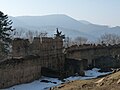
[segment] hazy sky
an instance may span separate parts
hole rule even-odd
[[[0,0],[0,10],[7,14],[11,16],[16,16],[31,15],[38,16],[52,14],[65,14],[70,16],[78,20],[85,20],[89,21],[93,23],[100,24],[105,24],[113,26],[118,25],[120,26],[120,0]]]

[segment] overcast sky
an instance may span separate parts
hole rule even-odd
[[[105,24],[113,26],[119,25],[120,27],[120,0],[0,0],[0,10],[6,14],[7,14],[11,16],[24,16],[22,15],[38,16],[52,14],[65,14],[70,16],[78,20],[85,20],[89,21],[93,23],[100,24]]]

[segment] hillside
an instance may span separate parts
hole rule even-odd
[[[91,40],[97,38],[103,34],[106,33],[112,33],[119,34],[120,36],[120,27],[118,26],[114,27],[110,27],[105,25],[99,25],[93,24],[87,21],[83,20],[77,20],[69,16],[62,14],[53,14],[53,15],[37,16],[25,16],[11,17],[11,16],[8,18],[12,19],[14,28],[16,28],[17,31],[21,30],[28,31],[28,30],[35,31],[35,30],[40,31],[47,31],[51,36],[55,32],[56,28],[58,28],[67,36],[74,38],[78,36],[81,36],[86,37]]]
[[[74,81],[64,84],[61,85],[52,89],[53,90],[120,90],[120,71],[112,74],[101,78],[88,80],[80,80]]]

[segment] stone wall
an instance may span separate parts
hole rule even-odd
[[[39,79],[41,76],[41,68],[40,63],[37,62],[37,58],[35,59],[36,58],[30,59],[31,58],[27,58],[23,59],[11,59],[0,63],[0,88],[4,88],[9,87],[13,85],[24,83],[30,82],[36,79]]]
[[[60,77],[56,75],[60,75],[61,72],[64,72],[64,55],[62,54],[59,55],[49,56],[44,57],[36,56],[27,56],[23,58],[17,59],[15,59],[15,58],[4,61],[0,63],[0,88],[4,88],[14,85],[28,82],[33,81],[40,78],[41,76],[41,71],[44,72],[45,72],[43,68],[48,68],[48,71],[51,72],[50,70],[55,71],[53,72],[57,72],[60,73],[55,75],[58,77]],[[50,74],[47,75],[50,76]]]
[[[101,68],[102,71],[108,71],[112,68],[120,68],[120,60],[116,58],[114,58],[110,56],[101,56],[103,57],[99,57],[93,60],[93,66],[99,68]]]
[[[65,71],[67,76],[75,75],[76,74],[80,75],[84,75],[84,71],[87,67],[87,60],[86,59],[80,60],[76,59],[66,58],[65,61]]]
[[[5,59],[7,56],[5,52],[4,51],[4,45],[0,40],[0,63],[1,61],[1,60]]]
[[[24,39],[16,38],[13,40],[12,47],[12,56],[15,57],[24,57],[30,55],[42,56],[40,57],[45,56],[56,54],[56,55],[60,53],[61,55],[63,48],[63,41],[62,39],[58,37],[54,38],[48,37],[40,37],[42,38],[38,37],[36,37],[34,38],[32,43],[29,42],[28,39]]]
[[[77,73],[80,75],[84,75],[84,70],[87,69],[88,65],[88,61],[87,60],[91,59],[95,52],[93,48],[91,52],[91,49],[81,49],[83,50],[79,52],[79,47],[74,46],[74,47],[68,49],[66,56],[66,58],[65,59],[65,55],[63,52],[63,40],[59,37],[52,38],[50,37],[35,37],[31,43],[26,39],[22,39],[18,38],[14,39],[12,43],[12,59],[1,62],[0,63],[0,88],[3,88],[11,86],[17,84],[29,82],[39,78],[40,78],[41,74],[55,77],[57,76],[61,78],[65,77],[66,76],[75,75],[73,74]],[[99,48],[97,53],[96,51],[96,55],[99,51]],[[83,48],[85,48],[84,46]]]
[[[79,46],[75,45],[77,46],[72,47],[74,46],[68,48],[66,51],[68,53],[66,54],[67,58],[79,59],[77,60],[82,59],[87,59],[88,61],[88,65],[93,65],[93,60],[97,59],[96,60],[96,64],[98,59],[99,60],[98,58],[105,56],[107,57],[111,57],[115,59],[117,58],[118,61],[120,61],[120,45],[111,45],[107,46],[103,45],[87,45]],[[109,59],[106,63],[108,62],[109,64]]]
[[[31,55],[34,56],[39,56],[39,60],[40,58],[42,65],[41,63],[41,67],[44,67],[49,68],[55,70],[63,70],[64,64],[64,62],[65,58],[64,60],[63,46],[63,42],[62,38],[58,37],[53,38],[49,37],[36,37],[32,40],[34,41],[31,43],[26,39],[22,39],[18,38],[14,39],[12,45],[12,57],[18,58],[22,58],[20,57],[25,58],[23,57]]]
[[[29,51],[28,51],[30,43],[29,43],[28,39],[15,38],[12,42],[12,57],[23,57],[27,56]]]
[[[48,37],[43,37],[41,38],[35,37],[32,43],[29,42],[28,39],[23,39],[17,38],[13,40],[12,45],[12,59],[7,60],[0,62],[0,88],[3,88],[18,84],[23,83],[29,82],[35,80],[35,79],[39,79],[41,77],[41,71],[43,72],[42,73],[45,73],[44,68],[47,68],[48,71],[51,72],[50,70],[60,73],[56,75],[62,75],[60,74],[64,72],[64,63],[65,59],[63,51],[62,53],[63,47],[63,43],[62,39],[58,37],[54,38]],[[40,70],[42,69],[44,70]]]

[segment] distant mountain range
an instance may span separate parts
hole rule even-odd
[[[25,31],[30,30],[34,31],[36,30],[41,31],[45,31],[49,33],[49,35],[53,35],[57,27],[60,31],[64,31],[62,32],[67,36],[74,38],[78,36],[81,36],[86,37],[91,40],[95,40],[95,38],[97,38],[101,36],[102,34],[107,33],[112,33],[119,34],[120,36],[120,27],[118,26],[114,27],[110,27],[105,25],[99,25],[93,24],[87,21],[81,20],[76,20],[66,15],[60,14],[56,14],[52,15],[38,16],[23,16],[13,17],[9,16],[9,17],[13,22],[13,27],[17,29],[15,30],[27,30]]]

